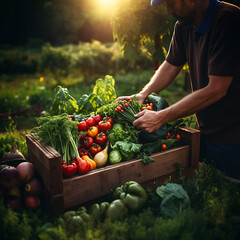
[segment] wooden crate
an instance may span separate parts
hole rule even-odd
[[[103,196],[109,193],[113,189],[130,180],[136,181],[143,184],[155,179],[161,179],[163,180],[177,172],[176,163],[179,162],[184,166],[186,175],[192,174],[193,170],[198,168],[200,145],[200,134],[198,130],[184,127],[179,129],[182,139],[187,145],[180,147],[153,154],[151,157],[157,161],[145,166],[140,159],[136,159],[119,163],[114,165],[105,166],[105,167],[93,170],[83,175],[79,175],[69,178],[62,178],[62,157],[59,153],[49,146],[35,139],[33,134],[26,135],[29,161],[33,163],[37,171],[41,177],[45,188],[47,203],[48,206],[53,213],[62,211],[69,208]]]

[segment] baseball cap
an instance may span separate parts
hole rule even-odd
[[[151,0],[151,6],[156,6],[164,2],[166,0]]]

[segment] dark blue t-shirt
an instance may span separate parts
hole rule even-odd
[[[209,81],[209,75],[222,76],[233,76],[233,80],[226,95],[220,100],[196,114],[203,138],[208,142],[214,144],[240,144],[240,9],[233,5],[223,2],[212,0],[202,24],[198,29],[194,29],[193,25],[187,24],[176,23],[171,43],[168,54],[166,58],[167,62],[173,65],[178,66],[188,63],[193,90],[201,89],[208,85]]]

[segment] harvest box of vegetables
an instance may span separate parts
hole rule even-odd
[[[39,117],[39,126],[30,134],[26,135],[29,161],[33,163],[36,169],[42,178],[45,188],[47,205],[54,213],[106,195],[112,189],[132,180],[141,183],[146,183],[158,180],[163,181],[170,176],[174,176],[178,171],[176,164],[179,163],[184,169],[183,173],[191,175],[194,169],[198,168],[200,137],[199,131],[191,128],[186,127],[182,124],[182,120],[167,123],[153,133],[149,133],[138,130],[131,124],[135,119],[134,115],[140,111],[160,111],[164,108],[168,107],[168,103],[158,95],[151,94],[148,98],[146,103],[141,104],[135,99],[116,101],[115,83],[113,78],[108,75],[103,79],[98,79],[90,95],[84,94],[78,101],[71,96],[66,88],[58,87],[51,111],[48,115]]]

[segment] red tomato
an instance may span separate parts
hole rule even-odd
[[[103,121],[108,122],[110,122],[112,126],[113,124],[113,118],[107,116],[103,118]]]
[[[168,139],[171,138],[171,132],[170,134],[168,131],[167,136]]]
[[[99,114],[95,116],[91,116],[95,121],[96,126],[102,119],[102,116]]]
[[[166,144],[162,144],[161,147],[162,150],[166,150],[167,148]]]
[[[107,130],[111,129],[112,126],[110,122],[106,121],[108,122],[106,122],[103,120],[99,122],[98,125],[99,132],[105,132]]]
[[[94,142],[93,138],[88,136],[86,136],[83,141],[83,142],[85,146],[85,147],[90,148]]]
[[[101,132],[95,137],[95,142],[101,145],[105,144],[107,140],[107,137],[105,133]]]
[[[98,152],[102,151],[102,150],[101,146],[95,143],[94,142],[90,148],[90,152],[93,156],[97,154]]]
[[[181,138],[180,134],[178,134],[174,137],[179,140],[181,139]]]
[[[79,154],[81,157],[85,155],[89,155],[89,153],[86,149],[82,147],[83,148],[81,148],[78,150]]]
[[[85,122],[87,121],[82,121],[78,123],[78,130],[81,131],[87,131],[88,127],[87,123]]]
[[[89,117],[86,121],[88,127],[91,127],[96,125],[95,120],[91,117]]]
[[[84,140],[84,139],[87,135],[85,133],[81,133],[80,137],[80,141]]]
[[[63,175],[66,177],[70,177],[74,175],[77,171],[77,165],[76,163],[72,163],[69,165],[62,164],[64,165],[62,165]]]

